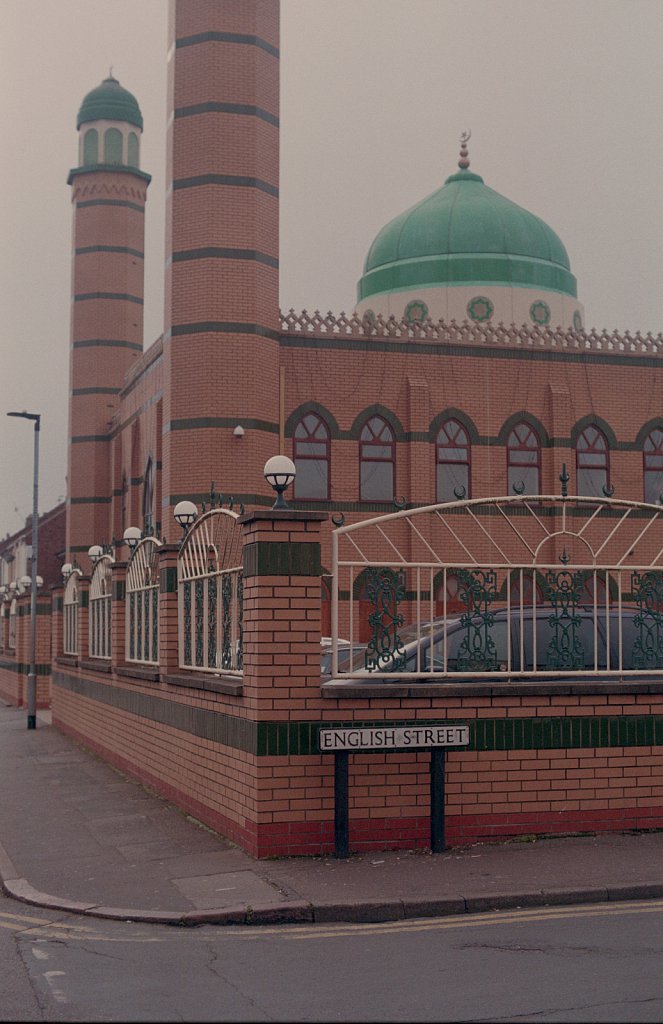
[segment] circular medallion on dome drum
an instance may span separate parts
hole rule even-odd
[[[470,300],[467,306],[467,312],[470,318],[477,322],[482,322],[490,320],[494,311],[493,303],[486,296],[476,296]]]
[[[575,310],[573,314],[573,326],[576,331],[581,331],[583,328],[582,316],[579,310]]]
[[[422,321],[428,317],[429,311],[428,306],[421,300],[414,300],[409,302],[405,308],[404,315],[405,320],[410,323]]]
[[[530,305],[530,317],[535,324],[542,326],[549,324],[551,317],[551,313],[549,305],[540,299]]]
[[[363,320],[368,323],[374,323],[376,319],[376,315],[374,310],[370,308],[367,308],[362,315]]]

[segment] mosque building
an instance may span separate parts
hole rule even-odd
[[[147,344],[143,338],[144,216],[150,178],[139,166],[142,118],[137,100],[111,76],[85,96],[78,114],[79,163],[70,173],[74,216],[67,556],[84,564],[89,545],[119,539],[129,524],[176,537],[172,510],[179,500],[208,501],[211,486],[248,508],[270,503],[261,472],[267,458],[281,451],[296,461],[293,506],[359,517],[392,509],[394,499],[409,506],[513,491],[555,492],[562,462],[570,468],[572,490],[601,494],[603,486],[635,499],[657,500],[662,489],[663,425],[657,395],[658,354],[651,338],[588,333],[567,251],[551,226],[489,187],[470,166],[467,133],[463,135],[458,166],[439,189],[387,223],[368,247],[353,314],[334,318],[278,310],[278,63],[273,42],[277,4],[251,4],[249,41],[260,26],[261,43],[234,43],[235,59],[210,67],[199,55],[220,30],[192,31],[171,57],[171,107],[168,123],[166,306],[163,336]],[[233,4],[231,22],[245,23]]]
[[[394,217],[367,244],[352,313],[324,314],[279,309],[279,5],[277,0],[177,0],[172,5],[168,67],[165,293],[163,333],[156,340],[143,337],[145,217],[151,175],[141,167],[142,116],[138,100],[111,74],[84,96],[77,116],[78,160],[70,175],[73,217],[68,462],[65,538],[57,554],[86,577],[96,572],[91,547],[115,553],[113,602],[125,601],[124,562],[132,554],[121,541],[129,527],[164,544],[157,578],[164,625],[177,618],[177,555],[168,553],[182,533],[173,513],[181,501],[194,501],[199,514],[217,503],[245,514],[261,545],[280,538],[286,514],[261,527],[275,500],[262,468],[277,453],[291,458],[297,471],[286,501],[308,523],[286,541],[310,552],[305,529],[319,546],[320,633],[332,634],[330,587],[333,529],[384,514],[471,499],[524,495],[568,494],[659,504],[663,491],[662,336],[589,330],[566,247],[550,225],[490,187],[470,162],[468,131],[437,190]],[[331,786],[331,776],[302,738],[314,718],[414,716],[416,700],[348,703],[306,680],[280,704],[252,681],[200,683],[196,691],[163,637],[129,679],[132,657],[115,652],[125,636],[119,609],[108,667],[55,650],[67,625],[53,626],[53,717],[60,727],[259,855],[329,850],[329,836],[310,839],[311,821],[329,820],[329,804],[288,816],[238,797],[206,814],[200,781],[229,757],[229,792],[241,774],[244,795],[261,791],[260,758],[284,753],[282,719],[302,727],[282,764],[306,755],[312,786]],[[481,695],[447,697],[426,691],[423,718],[488,714]],[[379,826],[364,822],[371,843],[409,841],[415,811],[404,801]],[[139,763],[142,742],[154,752],[167,733],[180,743],[191,780],[172,774],[169,754]],[[358,576],[355,589],[359,640],[368,642],[376,615]],[[257,555],[243,584],[262,571],[267,585],[280,570],[285,540],[265,571]],[[15,699],[9,662],[5,630],[0,659],[0,694]],[[444,571],[434,609],[451,609],[458,583]],[[497,804],[486,805],[486,830],[510,835]],[[178,611],[192,629],[192,592],[184,587]],[[223,752],[214,765],[195,737],[211,737]],[[546,804],[551,830],[578,825]],[[531,699],[550,702],[557,715],[577,715],[576,698],[563,710],[551,695]],[[316,640],[292,665],[312,665],[318,655]],[[483,837],[477,820],[457,835]],[[53,597],[54,615],[62,612],[61,597]],[[658,804],[650,822],[663,823]],[[603,827],[618,826],[618,811]]]

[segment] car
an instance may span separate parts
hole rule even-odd
[[[361,656],[366,647],[366,643],[359,643],[351,644],[349,640],[340,638],[338,640],[338,665],[339,671],[347,671],[353,656],[357,658]],[[330,675],[332,671],[333,647],[333,641],[331,637],[321,637],[321,675]]]
[[[339,659],[339,671],[355,674],[398,675],[405,673],[471,673],[477,675],[489,672],[512,674],[533,673],[537,675],[663,669],[663,623],[632,606],[607,613],[601,607],[595,614],[593,606],[580,606],[563,616],[549,607],[518,610],[499,609],[484,618],[462,616],[425,622],[418,626],[408,626],[398,632],[399,650],[386,649],[377,658],[368,643],[343,669]]]

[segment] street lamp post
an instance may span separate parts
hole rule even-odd
[[[37,586],[38,532],[38,491],[40,414],[35,414],[24,412],[10,412],[6,415],[27,419],[34,422],[34,454],[32,537],[31,581],[31,600],[30,613],[31,627],[30,660],[27,693],[27,726],[28,730],[36,728],[36,608]]]

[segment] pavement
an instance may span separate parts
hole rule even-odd
[[[5,894],[24,903],[97,917],[185,926],[204,924],[260,924],[345,921],[370,922],[462,914],[512,908],[663,898],[663,832],[597,834],[474,845],[437,854],[393,852],[352,855],[343,861],[332,856],[257,860],[66,737],[50,724],[50,712],[38,712],[37,729],[28,730],[26,712],[0,703],[0,880]]]

